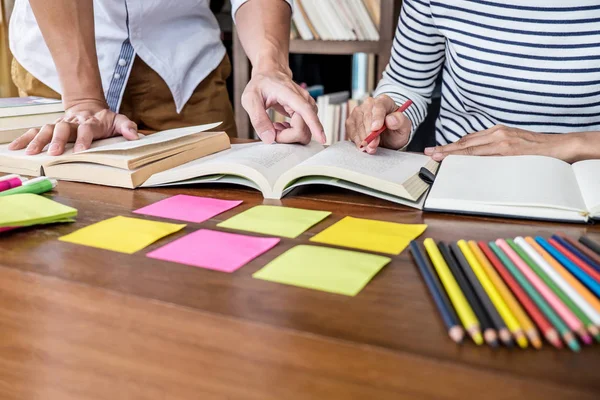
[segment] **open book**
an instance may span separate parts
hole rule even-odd
[[[462,156],[449,156],[443,162],[425,204],[425,209],[428,210],[550,220],[587,222],[590,218],[600,218],[600,160],[590,160],[578,162],[572,165],[557,159],[539,156],[484,157]]]
[[[229,150],[200,159],[154,175],[141,186],[164,186],[203,183],[224,183],[244,185],[261,191],[265,198],[279,199],[295,188],[303,185],[320,184],[337,186],[413,207],[422,208],[425,193],[429,186],[417,176],[421,167],[425,167],[436,173],[437,163],[425,156],[378,148],[377,155],[369,155],[358,151],[352,142],[339,142],[325,149],[322,145],[313,142],[305,146],[299,145],[254,143],[235,145]]]
[[[187,162],[230,148],[229,137],[223,132],[203,132],[217,127],[220,123],[175,129],[159,132],[148,136],[140,135],[140,140],[128,141],[120,136],[93,142],[91,148],[81,152],[73,153],[73,143],[69,144],[64,154],[60,156],[50,156],[45,151],[37,155],[26,155],[25,150],[13,151],[8,150],[8,145],[0,146],[0,172],[13,173],[32,176],[44,175],[52,178],[128,188],[138,187],[152,175],[178,166]]]

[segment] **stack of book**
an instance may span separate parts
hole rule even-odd
[[[55,123],[57,119],[64,115],[64,111],[62,103],[60,100],[37,97],[24,97],[20,98],[0,98],[0,144],[5,143],[9,143],[26,132],[30,129],[40,127],[46,124]]]
[[[291,39],[316,40],[368,41],[379,41],[378,29],[380,17],[380,0],[296,0],[291,33]]]

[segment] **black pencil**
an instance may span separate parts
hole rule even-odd
[[[454,342],[459,343],[463,340],[465,333],[458,317],[448,297],[431,265],[429,260],[424,251],[415,240],[410,242],[410,250],[438,309],[448,330],[448,334]]]
[[[486,342],[493,347],[497,347],[498,343],[497,333],[488,315],[463,272],[459,266],[457,261],[446,243],[441,241],[437,243],[441,253],[449,267],[463,293],[467,299],[480,323],[484,338]]]
[[[581,236],[579,240],[579,241],[587,247],[592,250],[599,255],[600,255],[600,244],[594,241],[588,237],[586,236]]]
[[[456,243],[450,244],[451,251],[471,285],[475,293],[486,311],[492,324],[498,332],[498,336],[503,343],[508,346],[512,346],[513,342],[511,334],[502,318],[486,292],[460,249]]]

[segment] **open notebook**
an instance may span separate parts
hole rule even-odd
[[[590,160],[578,162],[572,165],[557,159],[539,156],[484,157],[462,156],[449,156],[443,162],[425,204],[425,210],[549,220],[586,222],[590,219],[600,219],[600,160]]]
[[[134,188],[139,186],[154,174],[229,148],[230,144],[228,136],[223,132],[204,132],[218,126],[220,123],[167,130],[146,136],[142,135],[135,141],[128,141],[121,136],[95,141],[89,150],[73,153],[73,144],[69,143],[64,154],[60,156],[51,156],[44,152],[33,156],[25,154],[25,150],[13,151],[8,150],[8,145],[0,145],[0,172],[12,173],[31,176],[46,176],[58,179],[75,181],[128,188]]]
[[[313,142],[307,146],[297,145],[255,143],[235,145],[229,150],[203,158],[157,174],[148,179],[142,186],[164,186],[203,183],[222,183],[237,184],[251,187],[262,192],[265,198],[279,199],[298,186],[320,184],[337,186],[413,207],[422,208],[425,193],[430,186],[417,176],[421,167],[425,167],[436,173],[437,163],[426,156],[383,149],[379,149],[376,156],[358,152],[352,142],[339,142],[325,149],[322,145]]]

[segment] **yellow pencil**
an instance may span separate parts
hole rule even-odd
[[[481,249],[475,241],[469,241],[468,243],[480,264],[495,287],[517,320],[525,334],[526,334],[533,346],[537,349],[541,348],[542,343],[537,330],[533,323],[521,305],[504,282]],[[525,347],[527,346],[525,339]],[[521,343],[518,342],[522,348]]]
[[[466,241],[460,239],[457,243],[480,282],[486,292],[510,331],[512,332],[520,347],[524,348],[527,347],[527,341],[521,327],[515,317],[506,304],[488,277],[469,246]]]
[[[424,240],[424,245],[438,275],[458,315],[466,330],[477,345],[481,345],[483,341],[479,322],[472,309],[461,290],[433,239],[429,238]]]

